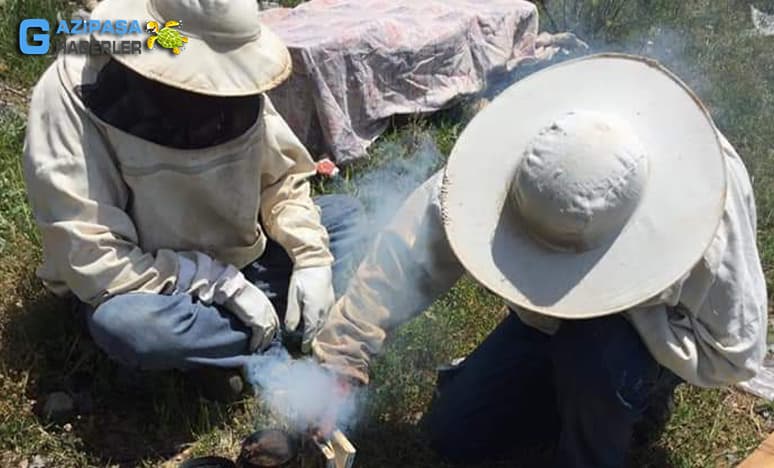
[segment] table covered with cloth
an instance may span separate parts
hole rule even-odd
[[[262,12],[262,21],[285,41],[291,52],[294,70],[290,80],[269,93],[277,109],[316,158],[327,152],[337,163],[346,163],[365,156],[367,147],[384,131],[391,115],[433,112],[448,106],[462,97],[483,91],[490,73],[511,70],[525,62],[545,59],[547,50],[538,39],[538,10],[532,2],[520,0],[313,0],[292,8],[274,8]]]

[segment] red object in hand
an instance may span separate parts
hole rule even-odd
[[[328,158],[324,158],[316,163],[316,170],[318,174],[328,177],[335,177],[339,172],[339,168]]]

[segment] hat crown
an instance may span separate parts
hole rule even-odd
[[[510,190],[510,198],[527,230],[536,240],[554,249],[562,250],[585,251],[598,246],[619,233],[636,209],[646,186],[648,174],[648,157],[638,137],[627,123],[611,115],[588,111],[573,111],[564,115],[538,133],[529,144],[514,174]]]
[[[172,20],[181,22],[181,27],[187,34],[211,41],[217,42],[229,41],[244,42],[255,39],[260,33],[259,11],[258,4],[255,0],[149,0],[149,7],[150,13],[157,16],[156,20],[163,22]]]

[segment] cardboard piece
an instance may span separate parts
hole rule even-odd
[[[322,455],[323,463],[323,468],[352,468],[353,466],[356,453],[356,449],[340,430],[337,430],[332,433],[330,440],[323,442],[314,441]]]
[[[737,468],[766,468],[774,466],[774,434],[771,434],[750,456],[737,466]]]
[[[337,429],[333,434],[331,441],[335,454],[337,468],[352,468],[354,462],[356,451],[354,447],[342,432]]]

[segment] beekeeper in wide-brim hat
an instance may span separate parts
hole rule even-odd
[[[160,31],[168,21],[180,23],[171,27],[186,39],[178,55],[163,47],[157,40],[152,49],[145,47],[152,31],[124,35],[120,39],[142,41],[143,46],[141,54],[114,54],[114,59],[143,76],[170,86],[196,93],[217,96],[239,96],[259,94],[276,87],[291,74],[291,60],[288,50],[279,37],[259,21],[258,2],[251,0],[184,2],[168,0],[104,0],[92,11],[91,20],[137,20],[144,29],[150,21],[156,22]],[[92,33],[97,41],[112,41],[116,37],[108,34]]]
[[[424,419],[429,441],[443,455],[464,462],[513,454],[514,443],[556,445],[555,466],[624,467],[637,422],[656,426],[668,418],[669,399],[679,379],[700,386],[723,386],[754,377],[766,352],[767,293],[756,242],[756,213],[750,178],[738,154],[716,128],[704,107],[687,86],[658,63],[641,57],[602,54],[555,65],[513,84],[478,114],[462,132],[444,168],[413,192],[375,241],[314,345],[316,356],[337,372],[367,384],[370,360],[381,351],[391,331],[427,308],[467,273],[506,302],[510,312],[467,358],[439,374],[437,393]],[[457,349],[456,335],[449,335],[449,349]],[[455,309],[468,303],[453,295]]]
[[[700,100],[682,81],[653,60],[628,55],[600,54],[558,64],[531,75],[508,88],[474,118],[460,136],[445,167],[414,192],[378,237],[316,343],[318,357],[358,380],[367,381],[369,359],[380,350],[388,331],[419,313],[453,285],[465,271],[504,300],[525,324],[552,334],[565,319],[586,319],[621,313],[631,322],[657,361],[687,381],[708,387],[751,377],[765,351],[766,289],[755,240],[755,205],[749,176],[738,154],[716,128]],[[675,313],[678,304],[690,317]]]
[[[626,56],[603,56],[560,65],[528,78],[505,92],[470,123],[455,146],[445,172],[444,222],[450,245],[466,269],[483,285],[514,304],[542,314],[564,318],[586,318],[618,312],[654,296],[676,282],[697,263],[712,240],[723,213],[726,182],[724,157],[714,124],[699,100],[679,79],[654,62]]]

